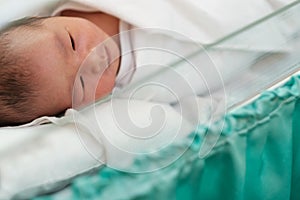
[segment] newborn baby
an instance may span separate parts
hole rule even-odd
[[[93,48],[110,37],[118,33],[119,19],[107,14],[98,12],[88,13],[68,10],[61,13],[62,16],[42,18],[30,18],[16,23],[2,31],[0,38],[0,52],[1,56],[0,61],[0,101],[1,113],[0,126],[13,125],[28,122],[40,116],[47,115],[57,115],[72,106],[72,100],[73,86],[76,93],[83,93],[78,101],[77,106],[83,106],[110,93],[114,86],[116,77],[120,63],[119,54],[119,42],[117,39],[105,46],[102,58],[107,61],[107,65],[99,80],[95,91],[90,91],[92,87],[89,85],[88,81],[80,77],[76,79],[77,72],[83,61]],[[111,61],[111,57],[118,58]]]
[[[59,14],[61,16],[40,18],[31,18],[14,23],[0,32],[0,126],[22,124],[44,115],[58,115],[73,106],[78,107],[84,106],[111,93],[115,86],[124,86],[129,83],[139,83],[147,78],[151,71],[149,65],[167,66],[176,54],[182,59],[201,49],[197,44],[216,41],[227,34],[269,13],[285,4],[274,1],[268,1],[254,0],[242,2],[234,0],[225,2],[217,0],[205,3],[201,1],[173,1],[168,4],[158,1],[150,4],[157,8],[155,12],[142,2],[138,4],[129,6],[120,6],[117,0],[109,2],[95,0],[91,1],[78,0],[74,1],[68,1],[54,12],[48,13],[47,15]],[[160,85],[165,85],[169,87],[151,88],[141,93],[142,99],[148,100],[152,98],[161,102],[169,98],[164,89],[172,89],[179,98],[192,94],[186,88],[198,95],[207,89],[213,89],[223,85],[222,81],[230,80],[236,69],[242,65],[246,66],[253,61],[253,51],[247,51],[247,43],[242,51],[236,51],[234,47],[228,55],[234,55],[234,64],[226,65],[222,59],[223,53],[222,49],[214,49],[210,55],[219,66],[217,68],[207,55],[195,56],[195,60],[189,60],[180,69],[170,70],[173,74],[171,79],[169,75],[162,73],[155,77]],[[94,67],[85,68],[86,57],[94,51],[96,46],[102,64],[97,82],[93,76],[98,69]],[[120,32],[131,31],[132,27],[144,28],[157,27],[164,30],[163,34],[153,35],[154,29],[147,32],[142,30],[134,32],[128,38],[115,36]],[[189,38],[196,39],[197,45],[189,40],[185,40]],[[182,42],[172,46],[174,39]],[[128,25],[123,30],[121,21]],[[219,74],[227,74],[227,77],[220,78]],[[84,68],[84,75],[77,72]],[[174,106],[174,101],[166,101]],[[124,93],[125,98],[131,96]],[[166,30],[172,31],[165,35]],[[96,10],[105,11],[111,15]],[[128,78],[123,78],[125,73]],[[132,53],[134,49],[138,50]],[[186,84],[185,88],[182,83]],[[148,50],[152,48],[152,52]]]

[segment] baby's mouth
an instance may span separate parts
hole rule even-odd
[[[106,54],[106,58],[107,64],[106,68],[108,68],[111,63],[111,56],[107,46],[104,46],[104,49]]]
[[[87,57],[85,62],[92,67],[92,70],[94,74],[99,74],[99,75],[109,68],[109,67],[111,60],[109,48],[107,46],[103,45],[104,46],[96,46]]]

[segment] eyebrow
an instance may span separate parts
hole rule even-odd
[[[4,32],[13,30],[19,28],[39,28],[43,26],[43,23],[45,19],[50,18],[48,17],[25,17],[11,22],[4,26],[1,30],[1,32]]]

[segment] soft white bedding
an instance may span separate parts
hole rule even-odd
[[[10,128],[0,128],[0,166],[1,176],[0,199],[7,199],[19,193],[26,197],[33,196],[42,191],[48,191],[65,185],[69,179],[77,175],[98,167],[104,164],[117,169],[129,171],[133,158],[142,154],[165,148],[178,140],[185,138],[193,129],[189,122],[183,119],[171,106],[142,101],[134,100],[130,101],[130,108],[125,108],[128,102],[127,100],[116,99],[95,107],[91,106],[80,113],[74,110],[69,110],[64,118],[45,118],[41,121],[52,121],[53,123],[44,125]],[[157,131],[158,136],[152,138],[142,139],[149,137]],[[124,131],[133,134],[138,134],[136,136],[124,134]],[[126,117],[125,114],[129,115],[131,121],[126,121]],[[124,107],[129,113],[123,113]],[[163,125],[156,126],[163,121]]]

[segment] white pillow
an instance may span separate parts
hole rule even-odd
[[[141,153],[149,153],[152,148],[159,150],[166,147],[173,142],[186,136],[193,128],[189,123],[183,120],[179,113],[174,110],[171,106],[143,101],[131,100],[129,107],[127,100],[116,99],[112,101],[97,105],[95,107],[91,106],[80,112],[73,110],[68,110],[66,116],[61,118],[49,117],[44,117],[28,125],[19,127],[14,127],[0,128],[0,170],[1,176],[0,199],[9,199],[13,197],[24,198],[32,197],[42,192],[47,192],[62,187],[69,182],[70,179],[78,175],[100,166],[105,162],[111,167],[123,170],[130,170],[130,166],[135,156]],[[158,136],[145,140],[143,139],[154,132],[159,129]],[[134,134],[135,132],[141,134],[142,140],[137,139],[127,134]],[[41,125],[33,125],[46,120],[52,121],[53,123]]]

